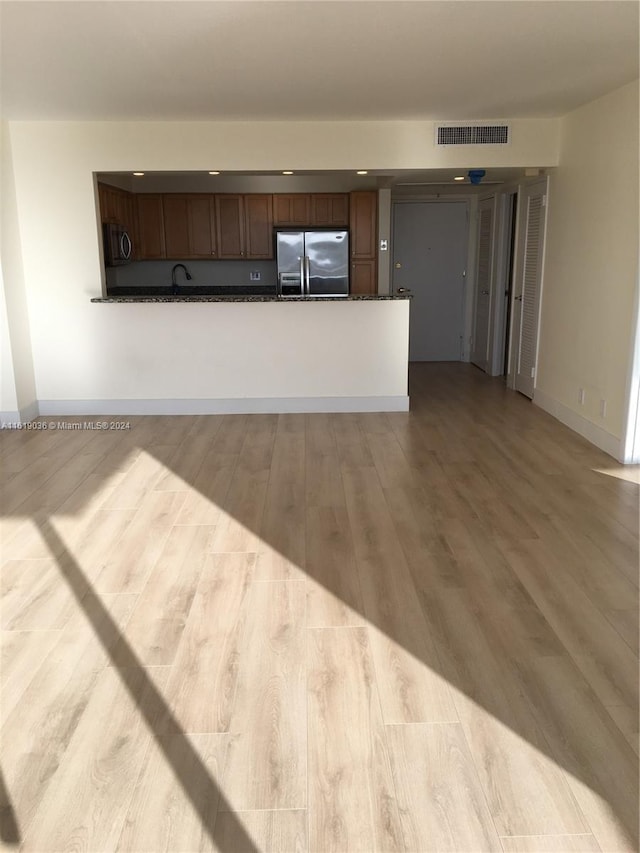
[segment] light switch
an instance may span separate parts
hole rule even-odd
[[[388,249],[388,240],[386,239],[381,239],[380,242],[380,251],[387,251]]]
[[[261,273],[258,271],[253,271],[251,272],[250,273],[250,281],[260,281],[261,279]]]

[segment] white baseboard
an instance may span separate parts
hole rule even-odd
[[[47,417],[77,416],[81,415],[94,416],[181,415],[290,413],[386,412],[409,411],[409,396],[372,396],[366,397],[257,398],[220,399],[82,400],[45,400],[39,402],[40,415]]]
[[[622,444],[621,439],[613,435],[540,390],[536,389],[534,393],[533,402],[562,423],[617,460],[622,461]]]
[[[18,411],[6,411],[0,412],[0,425],[5,426],[12,424],[27,424],[39,416],[39,406],[37,401],[33,401],[32,403],[24,407]]]

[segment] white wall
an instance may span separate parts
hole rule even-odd
[[[123,362],[121,352],[131,353],[131,326],[114,321],[114,306],[90,304],[90,298],[101,294],[101,275],[93,173],[102,171],[277,170],[421,168],[491,166],[556,165],[558,120],[517,120],[513,122],[512,145],[469,153],[465,146],[435,149],[432,122],[265,122],[261,123],[65,122],[11,122],[10,127],[17,205],[17,223],[20,233],[38,399],[48,401],[137,395],[147,398],[174,393],[174,385],[163,383],[160,373],[157,388],[137,362]],[[141,322],[144,316],[157,318],[158,362],[153,369],[162,371],[171,350],[172,322],[192,322],[193,313],[143,313],[154,307],[146,305],[130,315]],[[233,341],[230,356],[239,351],[254,331],[247,324]],[[185,375],[191,366],[187,352],[172,350]],[[233,371],[233,359],[224,368]]]
[[[0,416],[2,424],[20,421],[15,380],[15,370],[10,340],[9,326],[2,269],[0,264]]]
[[[1,365],[0,410],[3,422],[31,418],[37,414],[36,393],[30,328],[23,270],[20,225],[17,213],[16,196],[11,146],[8,124],[2,121],[0,140],[1,148],[0,162],[1,166],[0,254],[0,342]]]
[[[39,367],[39,387],[46,389],[40,401],[41,414],[98,414],[201,413],[228,411],[274,411],[407,410],[408,301],[364,301],[212,303],[91,303],[83,326],[72,336],[60,334],[53,356]],[[76,364],[71,375],[67,372],[70,363]]]
[[[638,107],[639,89],[636,81],[576,110],[561,119],[559,168],[551,175],[548,211],[548,228],[541,317],[539,359],[534,401],[611,452],[624,436],[628,373],[632,350],[632,333],[635,326],[634,301],[638,272]],[[585,388],[585,404],[578,405],[578,388]],[[606,400],[606,416],[600,415],[600,400]]]

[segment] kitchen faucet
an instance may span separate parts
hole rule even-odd
[[[173,266],[172,273],[172,295],[178,295],[179,291],[179,287],[176,278],[176,273],[179,268],[181,268],[184,270],[187,280],[192,280],[192,277],[187,268],[184,264],[180,263]]]

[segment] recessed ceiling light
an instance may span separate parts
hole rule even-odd
[[[145,173],[143,172],[133,172],[133,175],[136,176],[144,176]]]
[[[209,174],[212,175],[218,175],[221,173],[218,171],[209,171]]]
[[[364,175],[368,174],[368,171],[366,170],[358,170],[356,174],[360,175]]]
[[[286,170],[281,173],[284,175],[293,175],[293,171],[289,170]]]
[[[457,176],[453,178],[455,179],[453,180],[458,181],[464,181],[465,179],[465,177],[463,176]]]

